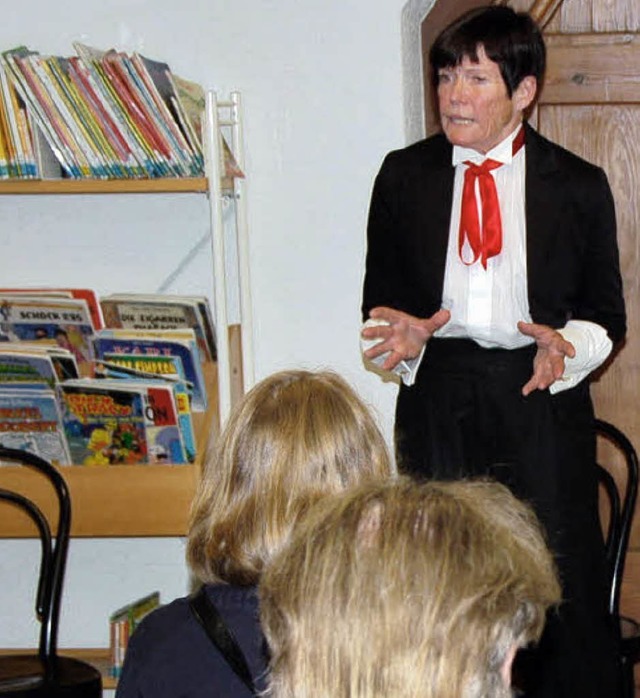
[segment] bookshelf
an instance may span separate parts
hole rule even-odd
[[[182,537],[187,531],[189,510],[207,445],[217,432],[232,406],[252,383],[253,377],[245,189],[245,180],[224,178],[222,150],[218,134],[224,133],[240,167],[244,166],[240,93],[232,92],[227,99],[221,101],[213,91],[207,94],[205,130],[205,177],[128,180],[57,179],[0,181],[0,195],[50,197],[96,195],[113,197],[113,205],[117,207],[119,196],[154,194],[176,195],[193,194],[206,197],[213,263],[213,311],[217,334],[218,362],[205,365],[205,377],[210,404],[206,412],[193,414],[199,454],[194,464],[153,466],[139,465],[97,468],[70,466],[60,468],[70,488],[73,509],[71,536],[76,537]],[[0,469],[0,485],[29,494],[46,514],[54,510],[54,496],[29,468],[3,465]],[[2,505],[0,509],[0,538],[31,538],[35,533],[31,522],[12,507]],[[93,663],[102,672],[104,689],[114,689],[117,681],[108,674],[109,648],[60,649],[60,652]],[[237,283],[240,306],[235,314],[228,309],[229,282]],[[229,247],[236,262],[235,274],[228,271]],[[19,651],[0,648],[0,655]]]
[[[100,468],[65,466],[61,470],[70,488],[73,507],[72,537],[182,536],[186,533],[189,508],[198,478],[204,452],[234,403],[252,382],[250,310],[244,180],[223,177],[223,158],[220,135],[224,134],[241,168],[244,162],[243,151],[240,94],[233,91],[226,100],[219,100],[215,92],[207,92],[204,141],[206,177],[128,180],[57,179],[0,181],[0,195],[64,196],[69,195],[171,194],[194,193],[207,197],[209,215],[207,223],[211,239],[213,263],[213,314],[217,332],[218,358],[217,363],[204,366],[210,404],[206,412],[193,414],[199,456],[194,464],[174,466],[115,466]],[[54,501],[44,485],[30,469],[17,466],[1,466],[0,484],[30,494],[45,512],[51,511]],[[8,505],[0,508],[0,537],[32,538],[34,532],[28,519],[19,517]],[[229,281],[237,283],[240,307],[236,312],[243,322],[234,322],[228,306]],[[238,268],[230,271],[228,267],[229,246],[233,246]],[[232,216],[222,214],[224,207],[232,209]]]

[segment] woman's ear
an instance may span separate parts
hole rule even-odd
[[[516,641],[508,650],[507,655],[503,664],[501,668],[501,674],[504,684],[507,688],[511,688],[512,668],[513,662],[519,646]]]
[[[525,76],[518,85],[513,94],[514,105],[518,111],[524,112],[531,104],[536,97],[537,89],[537,79],[533,76]]]

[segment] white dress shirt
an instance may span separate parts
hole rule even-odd
[[[458,337],[471,339],[483,347],[514,349],[533,343],[533,338],[518,332],[517,321],[531,322],[528,300],[526,261],[525,174],[526,146],[512,156],[512,143],[517,133],[518,129],[485,155],[471,149],[454,146],[452,159],[455,170],[452,208],[443,292],[442,307],[452,312],[450,321],[434,333],[436,337]],[[480,164],[487,158],[505,163],[492,171],[500,205],[503,239],[501,253],[488,259],[486,271],[478,259],[474,264],[464,264],[458,252],[458,232],[460,220],[462,193],[467,160]],[[565,358],[565,374],[548,389],[553,393],[573,387],[605,361],[611,350],[612,343],[604,329],[596,323],[580,320],[570,320],[565,327],[558,330],[576,349],[575,358]],[[401,362],[395,371],[407,386],[413,384],[425,349],[415,359]],[[470,261],[474,256],[466,243],[462,250],[463,260]],[[482,210],[476,181],[476,194],[480,219]],[[364,340],[363,351],[377,342]],[[381,363],[385,358],[381,357],[375,363]]]

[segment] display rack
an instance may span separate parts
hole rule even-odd
[[[233,403],[253,381],[250,306],[245,198],[245,181],[237,178],[231,180],[225,176],[221,142],[223,131],[240,168],[244,171],[240,93],[232,92],[228,100],[218,100],[215,92],[208,92],[206,101],[205,156],[206,178],[130,180],[0,180],[0,195],[104,195],[159,193],[174,194],[195,193],[207,196],[209,213],[208,227],[212,245],[214,288],[213,307],[217,336],[218,362],[205,367],[210,406],[205,413],[194,413],[199,455],[196,463],[188,465],[144,465],[95,467],[65,466],[60,468],[71,490],[73,510],[72,535],[88,537],[139,536],[183,536],[186,532],[188,511],[198,478],[203,455],[209,441],[225,421]],[[0,466],[0,484],[34,495],[35,502],[49,512],[53,504],[28,468],[17,466]],[[22,519],[7,505],[0,508],[0,537],[32,537],[35,533],[26,517]],[[240,309],[229,311],[229,293],[232,284],[237,286]],[[228,264],[229,248],[234,248],[236,264]],[[233,215],[223,217],[223,206],[233,206]]]

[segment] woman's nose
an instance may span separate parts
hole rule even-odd
[[[450,99],[455,102],[464,100],[466,93],[466,86],[464,81],[461,76],[454,76],[450,84]]]

